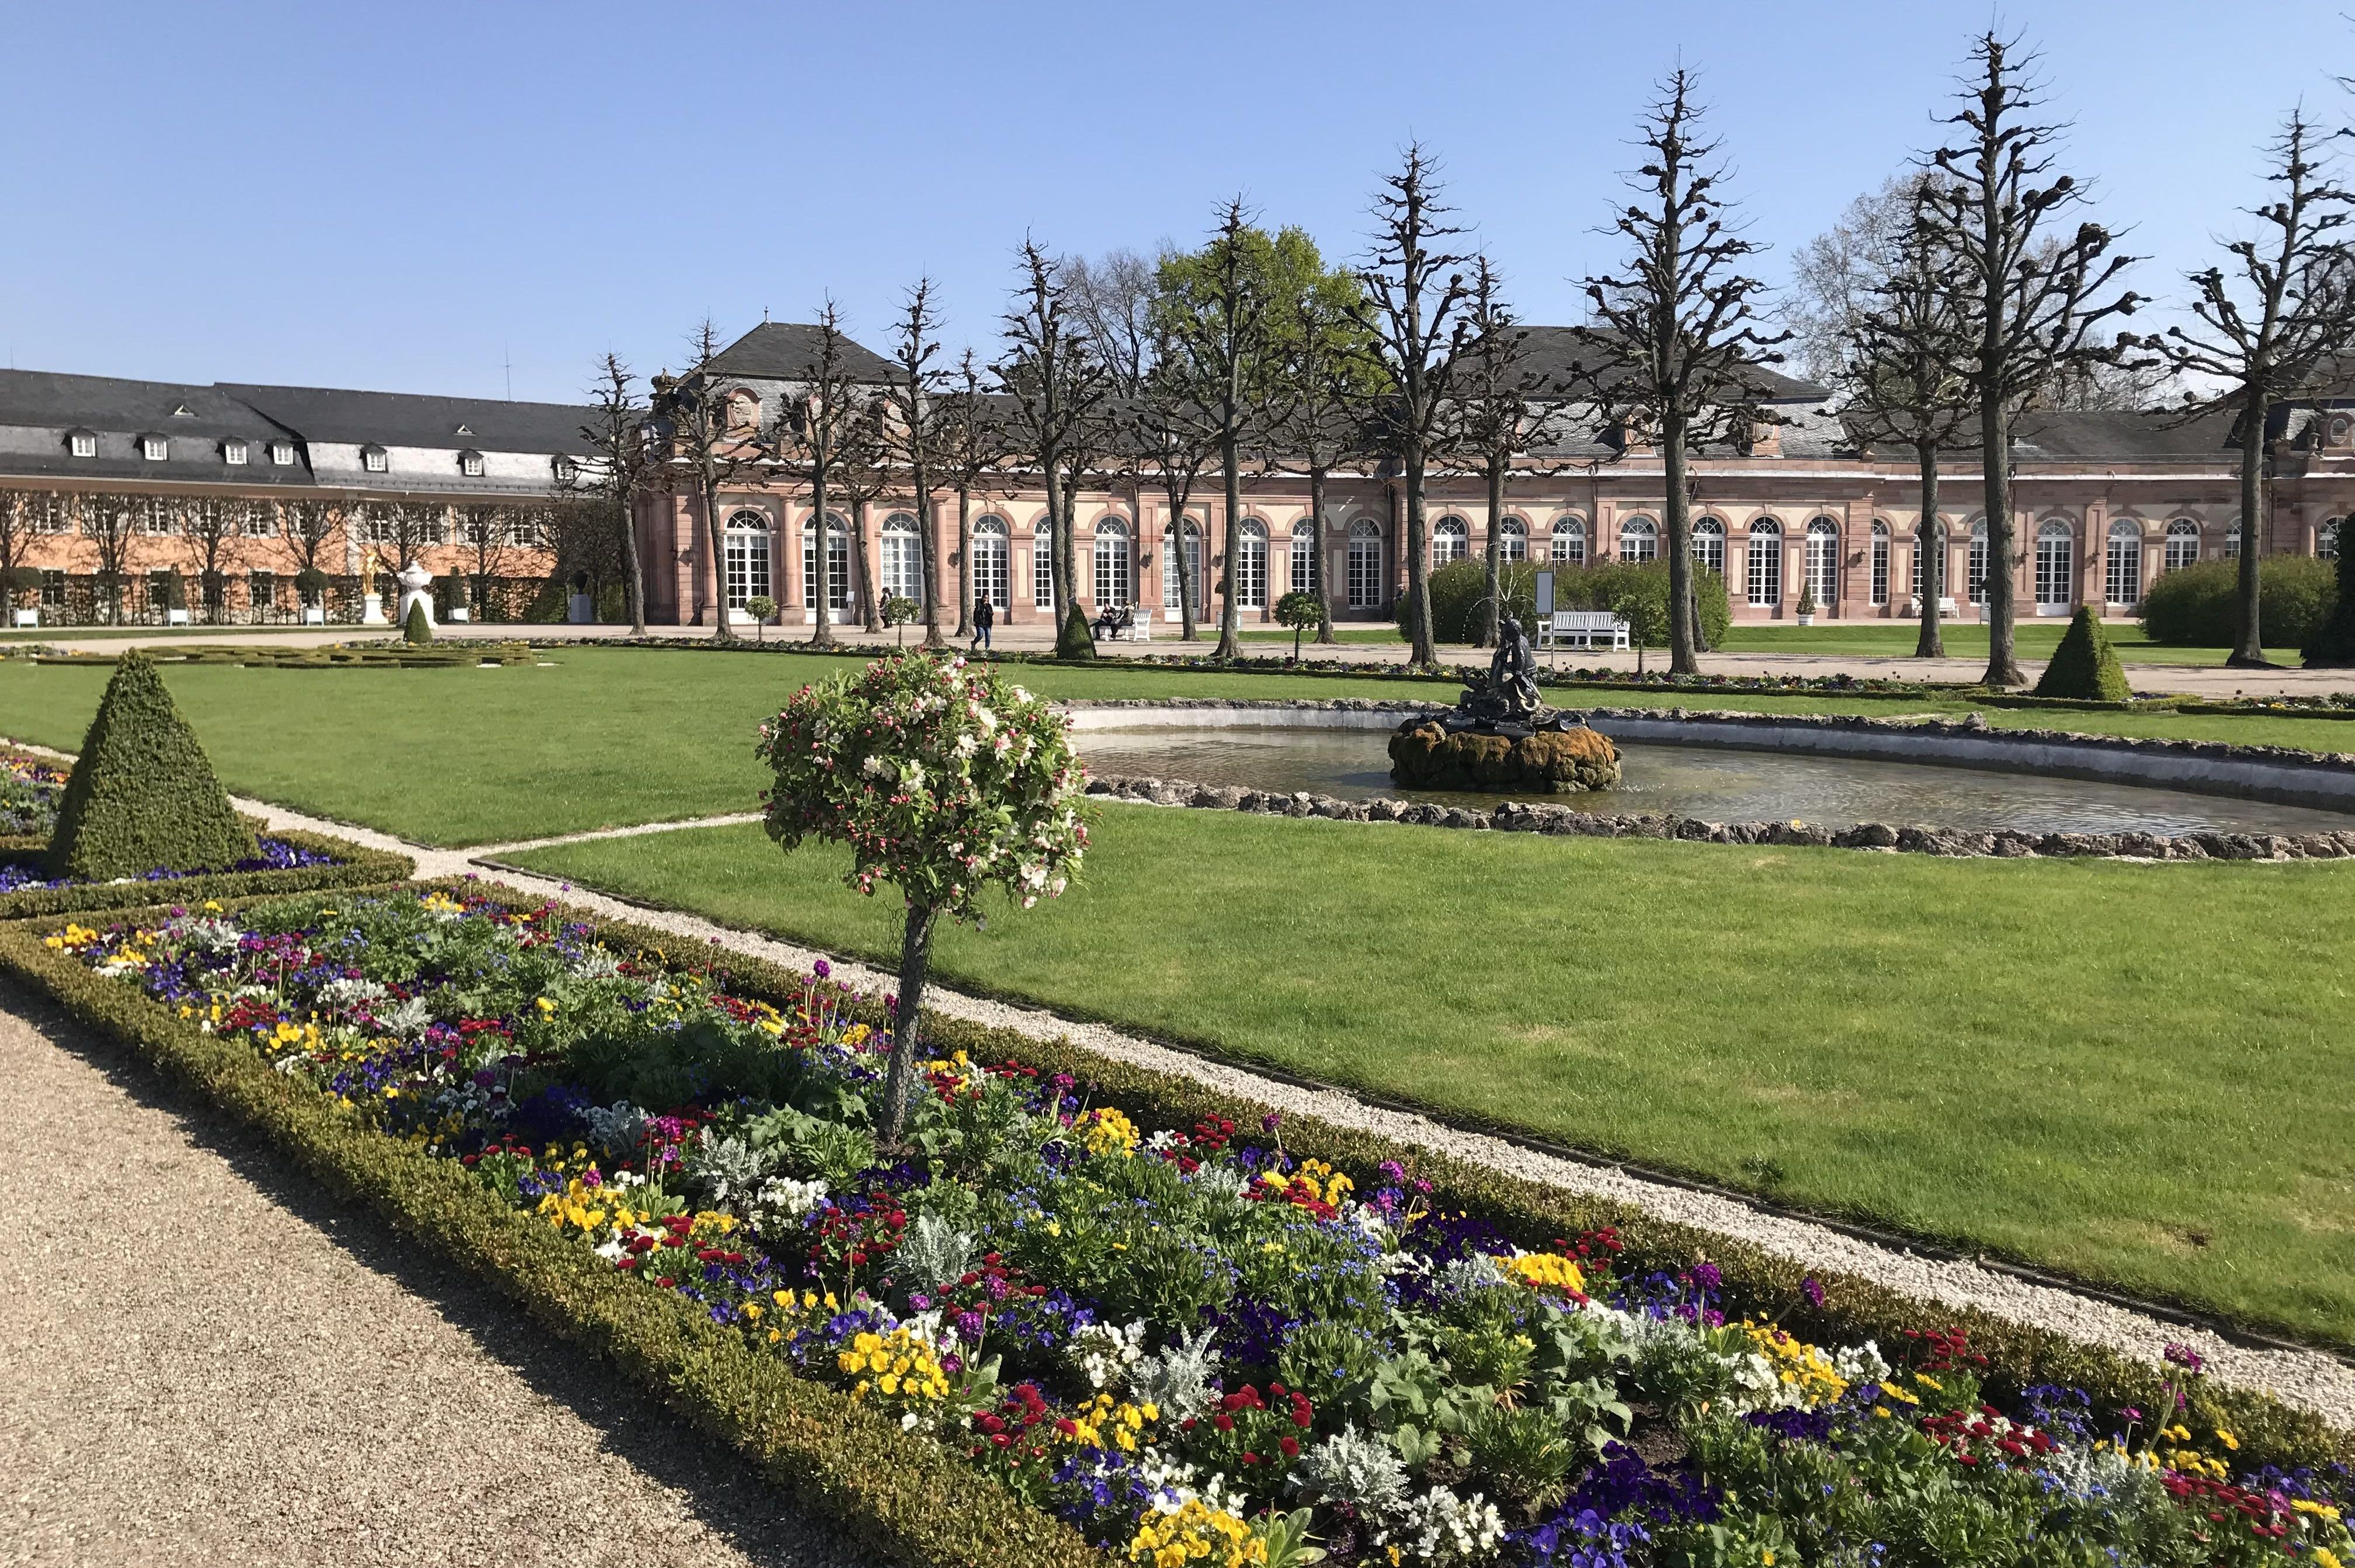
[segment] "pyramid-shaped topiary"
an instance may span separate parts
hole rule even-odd
[[[59,802],[58,822],[47,854],[51,875],[94,882],[137,876],[156,869],[188,869],[226,867],[258,854],[253,830],[234,811],[193,731],[177,711],[151,658],[136,649],[120,657]]]
[[[2337,561],[2337,603],[2332,614],[2316,630],[2304,650],[2304,662],[2309,667],[2355,667],[2355,539],[2342,525]]]
[[[2081,606],[2075,613],[2070,625],[2034,690],[2036,696],[2112,702],[2130,702],[2133,693],[2103,625],[2091,606]]]
[[[431,645],[434,639],[433,630],[422,598],[412,601],[404,625],[404,640],[412,645]]]

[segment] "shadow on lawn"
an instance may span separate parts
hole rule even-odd
[[[858,1568],[858,1561],[829,1538],[826,1527],[802,1518],[752,1466],[614,1373],[600,1360],[534,1324],[517,1304],[468,1273],[405,1240],[372,1210],[327,1192],[258,1136],[231,1124],[193,1093],[163,1078],[116,1043],[76,1023],[46,998],[0,981],[0,1008],[30,1023],[47,1039],[95,1067],[138,1105],[171,1115],[197,1147],[215,1154],[270,1200],[332,1242],[357,1262],[427,1303],[488,1356],[523,1379],[536,1392],[571,1412],[601,1433],[604,1448],[660,1484],[683,1495],[696,1518],[749,1560],[766,1568]]]

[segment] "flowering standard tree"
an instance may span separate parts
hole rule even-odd
[[[879,660],[860,674],[804,687],[762,730],[758,753],[776,773],[763,813],[768,834],[789,854],[808,837],[848,844],[855,859],[845,882],[870,896],[880,880],[899,887],[907,906],[894,1034],[886,1084],[883,1136],[888,1143],[900,1136],[912,1083],[921,1002],[934,928],[941,914],[981,924],[983,894],[998,887],[1023,908],[1060,894],[1082,860],[1088,836],[1078,807],[1085,775],[1069,743],[1066,722],[1043,700],[1007,682],[990,666],[914,653]]]

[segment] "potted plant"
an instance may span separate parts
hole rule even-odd
[[[325,571],[314,566],[303,568],[296,575],[296,584],[303,606],[302,618],[304,624],[324,624],[325,620],[324,597],[330,585],[330,579]]]
[[[746,601],[744,610],[753,620],[756,631],[756,641],[764,643],[764,627],[776,615],[778,607],[773,599],[766,595],[754,595]]]
[[[13,609],[12,621],[18,627],[36,626],[39,625],[39,609],[16,606],[15,601],[18,595],[37,592],[41,586],[42,575],[38,569],[19,565],[12,568],[6,572],[4,586],[6,592],[5,595]]]
[[[1818,607],[1810,585],[1804,585],[1796,607],[1797,624],[1802,626],[1812,626]]]

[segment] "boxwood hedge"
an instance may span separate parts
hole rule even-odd
[[[140,880],[82,884],[0,893],[0,921],[155,906],[163,899],[180,905],[266,894],[288,894],[325,888],[376,886],[397,882],[414,874],[414,861],[402,854],[368,849],[346,840],[285,829],[268,836],[299,848],[334,855],[336,863],[284,869],[208,872],[161,881]],[[0,860],[37,856],[40,840],[0,840]]]

